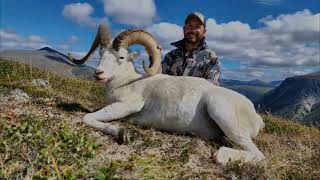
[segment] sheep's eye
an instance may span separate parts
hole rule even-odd
[[[124,57],[120,57],[119,59],[124,59]]]
[[[116,64],[121,65],[123,63],[119,60],[124,58],[122,57],[121,59],[121,57],[115,61],[118,63]]]

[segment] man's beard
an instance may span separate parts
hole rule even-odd
[[[185,40],[189,43],[198,43],[201,39],[201,37],[197,34],[193,33],[189,33],[184,35]]]

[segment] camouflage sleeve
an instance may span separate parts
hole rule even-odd
[[[217,58],[214,60],[215,62],[208,71],[208,76],[206,76],[206,79],[216,85],[219,86],[220,84],[221,67],[221,64],[219,59]]]
[[[173,61],[170,53],[167,53],[165,56],[163,61],[162,62],[162,73],[165,74],[172,75],[171,69],[172,63]]]

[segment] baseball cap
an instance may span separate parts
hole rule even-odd
[[[206,25],[205,20],[205,16],[201,13],[197,11],[191,13],[186,17],[185,21],[185,25],[191,17],[195,17],[199,19],[205,27]]]

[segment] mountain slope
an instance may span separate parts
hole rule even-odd
[[[221,146],[215,142],[211,142],[192,135],[181,135],[143,128],[124,122],[117,121],[113,123],[127,128],[132,135],[131,141],[127,144],[118,145],[112,136],[106,135],[84,125],[81,120],[85,114],[101,108],[107,104],[105,92],[102,85],[93,82],[72,78],[66,78],[47,72],[8,61],[0,61],[0,160],[0,179],[158,179],[162,180],[171,179],[320,179],[320,133],[319,129],[306,126],[268,115],[261,115],[267,125],[254,141],[259,148],[266,156],[266,160],[256,164],[238,162],[230,163],[224,167],[215,163],[212,158],[213,153]],[[35,79],[49,80],[47,85],[33,83]]]
[[[307,119],[303,119],[304,116],[310,113],[313,106],[320,101],[320,72],[300,76],[292,77],[287,78],[283,81],[280,86],[265,95],[255,103],[257,107],[259,107],[260,111],[268,111],[274,114],[283,116],[303,122]],[[306,123],[315,122],[309,119]],[[316,120],[319,124],[320,121]]]
[[[94,68],[84,65],[79,66],[72,63],[68,60],[67,56],[55,50],[48,47],[43,48],[38,50],[7,50],[0,53],[0,59],[3,60],[25,63],[43,70],[47,70],[62,76],[69,77],[76,77],[84,79],[93,80]]]
[[[302,121],[307,122],[310,124],[314,124],[315,126],[320,127],[320,101],[317,103],[312,105],[312,109],[311,107],[310,113],[308,113],[303,117]]]

